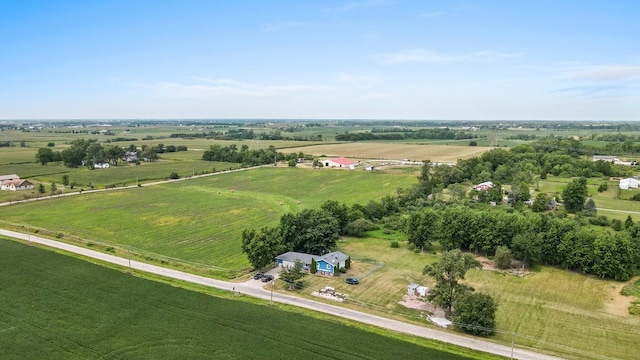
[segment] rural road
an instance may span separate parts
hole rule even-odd
[[[155,274],[192,283],[229,291],[234,291],[251,296],[272,301],[301,307],[372,325],[387,329],[420,337],[432,339],[509,358],[513,354],[513,359],[536,360],[559,359],[550,356],[497,344],[475,338],[468,337],[406,323],[315,301],[291,296],[276,292],[272,293],[261,288],[240,283],[235,283],[208,278],[158,266],[130,260],[84,248],[28,234],[0,229],[0,235],[15,238],[85,256],[91,258],[144,272]]]

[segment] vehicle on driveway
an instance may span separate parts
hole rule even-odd
[[[352,285],[355,285],[359,284],[359,279],[357,278],[350,277],[345,279],[345,283]]]
[[[266,283],[267,282],[271,281],[275,278],[272,275],[266,274],[261,278],[261,281]]]
[[[262,278],[265,275],[261,272],[257,272],[259,273],[256,273],[253,277],[254,280],[258,280]]]

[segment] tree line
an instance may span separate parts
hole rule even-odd
[[[363,132],[339,134],[335,136],[335,141],[353,141],[376,140],[393,140],[416,139],[442,139],[459,140],[476,138],[478,137],[463,131],[453,130],[447,128],[423,129],[413,131],[406,129],[400,131],[393,129],[375,129],[375,128],[368,132]]]

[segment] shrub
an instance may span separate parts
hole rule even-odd
[[[399,242],[397,241],[392,241],[391,244],[391,248],[399,248]]]
[[[469,146],[476,146],[478,145],[477,141],[470,141],[469,144]]]
[[[408,243],[407,248],[410,250],[414,250],[416,248],[415,244],[411,243]]]
[[[601,193],[608,190],[608,184],[605,183],[600,185],[599,186],[597,190],[600,194]]]
[[[509,268],[511,264],[512,256],[511,252],[508,247],[504,246],[498,246],[495,253],[494,260],[495,264],[498,268],[503,269]]]
[[[170,179],[179,179],[180,177],[176,172],[172,172],[170,175]]]
[[[624,226],[622,221],[618,219],[613,219],[611,224],[612,228],[616,231],[620,231],[623,230]]]
[[[631,200],[636,201],[640,201],[640,192],[639,194],[635,194],[631,199]]]
[[[591,225],[604,226],[609,226],[609,222],[607,217],[602,215],[600,216],[594,217],[590,217],[589,219],[589,223],[593,224]]]
[[[346,225],[345,232],[346,234],[351,236],[362,237],[366,231],[375,230],[377,227],[375,224],[368,220],[364,219],[358,219]]]
[[[346,273],[347,271],[348,270],[344,267],[340,267],[342,268],[339,268],[339,272],[342,273]]]

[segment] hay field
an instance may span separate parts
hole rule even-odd
[[[286,149],[287,152],[301,152],[318,156],[322,155],[336,157],[338,156],[364,160],[365,159],[376,159],[395,160],[410,159],[415,161],[430,160],[434,162],[456,163],[458,159],[466,159],[480,155],[490,149],[489,147],[448,145],[427,145],[361,142],[351,142],[349,143],[336,143],[324,145],[317,145],[289,148]]]

